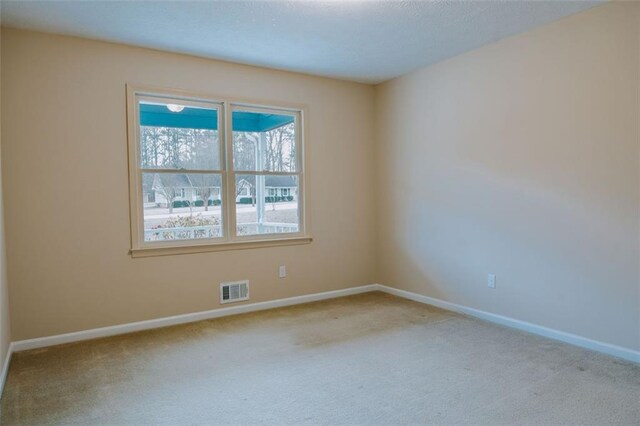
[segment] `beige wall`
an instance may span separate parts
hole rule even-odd
[[[374,88],[369,86],[86,40],[3,28],[2,71],[3,171],[6,184],[5,192],[9,279],[11,292],[13,340],[19,340],[172,315],[218,308],[218,286],[221,281],[247,279],[251,281],[251,302],[255,302],[375,283],[373,194],[373,110]],[[127,254],[130,247],[125,112],[125,86],[129,82],[230,96],[308,105],[309,202],[307,207],[314,241],[309,245],[134,259]],[[278,280],[277,273],[279,264],[288,265],[288,278]]]
[[[627,3],[608,4],[468,53],[375,87],[79,39],[2,29],[2,171],[5,184],[6,225],[14,341],[219,307],[217,291],[220,280],[251,279],[252,302],[312,293],[377,282],[629,348],[640,349],[640,152],[639,148],[640,6]],[[126,82],[155,85],[229,96],[308,104],[309,211],[314,239],[311,245],[136,259],[130,259],[124,86]],[[497,290],[486,288],[486,273],[497,273]],[[289,277],[277,279],[277,265],[287,264]],[[3,345],[7,343],[6,317],[2,317]],[[371,143],[377,130],[377,150]]]
[[[411,291],[633,349],[640,349],[639,224],[639,46],[638,3],[609,4],[476,50],[383,84],[377,88],[378,164],[379,216],[378,262],[381,282]],[[497,274],[497,289],[486,288],[487,273]]]
[[[2,371],[5,361],[11,340],[9,307],[8,292],[8,285],[6,269],[5,242],[4,219],[3,199],[2,194],[1,163],[2,142],[1,137],[1,125],[2,121],[0,112],[0,372]],[[2,39],[0,33],[0,54],[1,52]]]

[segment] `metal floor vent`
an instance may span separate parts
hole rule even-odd
[[[221,283],[220,288],[220,302],[221,304],[247,300],[249,299],[249,281],[238,281],[236,282]]]

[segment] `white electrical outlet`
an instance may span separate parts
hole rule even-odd
[[[488,274],[487,277],[487,286],[490,288],[495,289],[496,287],[496,275],[494,274]]]
[[[281,265],[280,267],[279,265],[279,278],[285,278],[287,274],[286,270],[286,266],[285,265]]]

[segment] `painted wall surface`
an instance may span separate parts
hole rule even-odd
[[[18,340],[219,308],[219,282],[249,278],[251,285],[251,303],[337,289],[375,282],[373,165],[374,161],[373,120],[374,87],[365,85],[258,68],[81,39],[3,28],[2,70],[3,169],[5,188],[9,283],[11,292],[13,339]],[[135,259],[130,258],[125,95],[125,83],[144,84],[226,96],[307,105],[308,155],[307,209],[314,241],[307,245]],[[287,265],[288,278],[278,279],[278,265]]]
[[[1,349],[3,354],[9,339],[6,279],[2,275],[8,269],[11,294],[13,341],[217,308],[219,281],[251,279],[251,303],[377,282],[632,349],[640,349],[640,9],[638,4],[614,2],[373,87],[100,42],[8,29],[2,29],[2,174],[5,184],[7,268],[0,262]],[[308,105],[309,151],[308,210],[314,242],[309,245],[134,259],[127,254],[130,245],[126,145],[125,83],[146,84],[257,100],[300,103]],[[491,291],[486,285],[487,273],[497,274],[497,288]],[[277,279],[277,266],[287,264],[289,277]]]
[[[614,2],[462,55],[378,86],[376,94],[378,132],[377,179],[379,220],[378,248],[379,282],[418,293],[637,350],[640,346],[639,221],[639,124],[640,45],[639,4]],[[487,288],[488,273],[497,274],[497,289]]]
[[[1,105],[0,107],[0,370],[3,368],[6,358],[11,340],[9,303],[8,296],[8,287],[6,263],[5,238],[3,196],[1,173],[2,144],[1,133],[2,122],[1,115]],[[0,52],[1,54],[2,39],[0,33]],[[1,97],[1,86],[0,84],[0,99]]]

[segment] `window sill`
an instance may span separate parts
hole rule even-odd
[[[182,246],[176,246],[154,247],[131,249],[129,252],[132,258],[138,258],[159,256],[176,255],[210,252],[247,249],[308,244],[312,242],[312,237],[296,237],[294,238],[285,238],[269,240],[240,241],[214,244]]]

